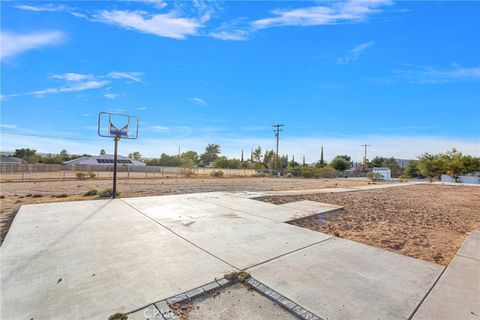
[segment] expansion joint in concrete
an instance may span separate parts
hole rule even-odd
[[[178,237],[192,245],[219,260],[235,269],[239,269],[238,268],[224,260],[210,252],[199,246],[182,236],[177,233],[170,228],[150,217],[140,210],[134,206],[122,200],[121,201],[145,217],[149,220],[159,225],[172,233]]]

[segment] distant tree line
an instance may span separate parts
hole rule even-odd
[[[262,150],[261,146],[251,150],[249,157],[244,155],[243,149],[239,159],[226,157],[221,155],[221,147],[217,144],[208,144],[202,154],[190,150],[177,155],[169,155],[163,152],[159,158],[144,159],[140,152],[133,152],[128,155],[130,159],[143,160],[148,166],[171,166],[188,168],[199,167],[210,167],[222,169],[232,169],[279,170],[300,170],[305,177],[335,177],[337,173],[352,169],[353,163],[351,157],[347,155],[338,155],[328,162],[324,159],[322,146],[320,160],[312,164],[305,163],[305,156],[300,163],[296,161],[294,156],[279,155],[278,164],[274,164],[276,156],[274,150]],[[459,175],[480,172],[480,158],[464,155],[455,149],[444,153],[434,154],[425,153],[416,160],[410,160],[405,167],[401,167],[395,158],[376,157],[366,162],[366,168],[361,164],[352,170],[363,171],[377,167],[390,167],[393,177],[432,178],[437,178],[442,174],[447,174],[456,179]],[[35,149],[22,148],[14,151],[13,156],[21,159],[27,163],[62,164],[66,161],[82,157],[89,157],[92,155],[84,154],[80,155],[70,154],[65,148],[57,154],[38,155]],[[105,150],[101,148],[99,155],[106,155]]]
[[[82,157],[89,157],[90,155],[86,154],[80,155],[70,154],[67,150],[63,149],[57,154],[51,154],[43,155],[37,154],[37,150],[33,149],[25,148],[20,149],[15,149],[15,150],[12,156],[21,159],[25,162],[31,164],[41,163],[46,164],[62,164],[67,161]]]

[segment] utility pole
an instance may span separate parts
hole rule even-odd
[[[372,145],[364,144],[362,145],[360,145],[364,147],[364,160],[363,162],[364,170],[366,170],[367,164],[367,148]]]
[[[271,126],[274,128],[273,130],[275,134],[276,140],[276,149],[275,168],[276,174],[278,170],[278,164],[279,146],[279,140],[280,132],[284,130],[280,129],[285,125],[283,124],[278,124]]]

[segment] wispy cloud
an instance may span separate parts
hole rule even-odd
[[[147,107],[139,107],[135,109],[139,110],[143,110],[141,111],[147,110]]]
[[[135,82],[141,82],[142,80],[143,73],[139,72],[121,72],[113,71],[115,72],[110,72],[107,76],[114,79],[122,79],[122,78],[131,80]]]
[[[284,26],[310,26],[327,25],[343,23],[356,23],[364,21],[371,15],[382,11],[381,7],[393,3],[389,0],[361,1],[351,0],[343,2],[333,2],[328,5],[323,5],[298,8],[289,10],[277,9],[272,11],[274,17],[260,19],[253,22],[252,24],[254,28],[259,29]]]
[[[429,84],[444,83],[460,81],[476,81],[480,80],[480,67],[464,67],[454,64],[450,67],[446,68],[440,68],[429,66],[421,66],[405,64],[401,69],[394,70],[393,73],[400,79],[412,83],[422,83]]]
[[[21,96],[31,96],[42,97],[46,95],[64,93],[76,92],[102,88],[106,86],[116,79],[127,79],[136,82],[141,82],[141,76],[144,74],[140,72],[111,72],[106,75],[99,75],[74,73],[54,74],[49,74],[48,77],[52,79],[59,80],[64,82],[62,85],[45,89],[30,91],[32,92],[9,94],[1,96],[4,99]],[[121,93],[111,93],[111,87],[108,87],[103,95],[104,98],[113,99],[122,95]]]
[[[9,129],[16,129],[18,128],[17,125],[11,124],[0,124],[0,128]]]
[[[168,4],[166,1],[160,0],[136,0],[136,1],[150,5],[156,9],[161,9],[165,8]]]
[[[196,103],[196,104],[204,106],[208,104],[207,103],[204,99],[197,97],[192,97],[188,99],[190,100]]]
[[[346,64],[357,61],[361,54],[368,48],[374,45],[376,43],[372,41],[360,44],[353,48],[348,52],[348,54],[343,57],[338,58],[337,61],[338,64]]]
[[[108,99],[114,99],[118,97],[123,95],[124,94],[114,93],[107,92],[109,93],[104,93],[103,96],[104,97]]]
[[[63,4],[56,4],[50,3],[48,4],[37,4],[33,5],[29,4],[25,4],[15,5],[15,8],[23,10],[39,12],[49,12],[62,11],[67,9],[67,6]]]
[[[174,12],[158,14],[150,14],[144,11],[108,10],[102,10],[96,17],[99,21],[127,29],[139,31],[144,33],[153,34],[158,36],[176,39],[184,39],[188,36],[196,34],[198,29],[202,27],[202,23],[196,19],[180,17]]]
[[[233,27],[227,26],[229,27],[220,27],[209,33],[209,36],[220,40],[240,41],[244,41],[249,39],[251,32],[252,31],[246,28],[241,28]]]
[[[0,35],[1,37],[1,44],[0,59],[2,60],[13,57],[23,52],[42,47],[54,45],[61,43],[66,39],[65,34],[60,31],[49,31],[37,32],[26,34],[21,34],[5,31],[1,31]]]
[[[156,132],[167,132],[171,129],[169,127],[160,125],[153,125],[155,126],[151,126],[151,129]]]

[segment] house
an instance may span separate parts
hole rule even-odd
[[[0,163],[13,164],[19,164],[23,163],[23,160],[19,158],[11,156],[12,155],[6,155],[8,156],[2,155],[0,158]]]
[[[98,155],[100,156],[83,157],[63,162],[67,166],[82,165],[91,165],[112,166],[114,163],[114,155]],[[117,165],[138,166],[145,166],[145,163],[143,161],[135,160],[118,154],[117,161]]]

